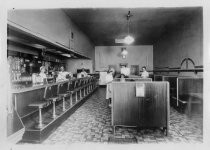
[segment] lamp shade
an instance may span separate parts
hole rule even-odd
[[[128,51],[124,48],[123,47],[121,52],[122,58],[126,58],[126,57],[128,53]]]
[[[121,53],[123,55],[127,55],[128,53],[129,52],[124,49]]]
[[[129,45],[130,44],[134,42],[134,38],[131,36],[129,35],[125,37],[124,42],[125,43]]]

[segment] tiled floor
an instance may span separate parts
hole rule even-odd
[[[175,109],[171,108],[170,111],[170,126],[169,135],[165,136],[160,129],[142,129],[138,130],[134,128],[117,128],[115,136],[113,136],[111,124],[111,110],[108,106],[108,103],[105,99],[105,88],[100,88],[72,115],[47,138],[42,144],[69,144],[77,142],[92,142],[109,143],[109,138],[122,138],[126,139],[133,138],[137,139],[137,143],[171,143],[169,142],[178,143],[182,142],[193,143],[201,143],[203,139],[202,136],[202,124],[203,120],[201,115],[193,115],[190,120],[185,114],[178,113]]]

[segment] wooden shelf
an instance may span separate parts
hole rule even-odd
[[[53,53],[56,53],[57,55],[66,54],[71,54],[77,57],[77,58],[81,58],[90,59],[90,58],[76,51],[72,50],[65,46],[53,40],[48,37],[41,35],[40,33],[36,33],[28,29],[13,22],[8,20],[7,24],[8,26],[8,41],[10,41],[14,42],[28,46],[39,49],[41,50],[43,47],[49,49],[53,49]]]
[[[163,69],[153,70],[153,72],[179,72],[177,73],[182,72],[195,72],[195,73],[199,72],[203,72],[203,68],[199,68],[201,69]]]
[[[200,69],[160,69],[152,70],[148,70],[148,72],[155,72],[153,73],[158,72],[179,72],[177,73],[184,72],[195,72],[195,73],[199,72],[203,72],[203,68],[198,68]]]

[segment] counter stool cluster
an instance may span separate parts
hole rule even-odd
[[[28,106],[30,107],[34,107],[38,108],[39,112],[39,117],[38,126],[37,124],[36,128],[40,129],[44,127],[42,116],[42,109],[52,104],[53,105],[52,114],[52,118],[55,119],[59,116],[56,115],[56,102],[61,101],[62,101],[62,111],[65,112],[66,110],[65,105],[67,97],[69,97],[70,104],[70,108],[73,107],[73,95],[75,94],[76,103],[78,102],[90,94],[96,87],[97,89],[97,82],[96,78],[92,77],[84,77],[86,78],[75,79],[58,83],[49,85],[47,85],[44,92],[43,99],[40,99],[40,100],[29,104]]]

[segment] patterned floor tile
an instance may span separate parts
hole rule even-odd
[[[172,143],[192,143],[196,142],[201,143],[203,138],[202,133],[203,119],[202,115],[193,115],[190,119],[186,114],[180,113],[176,110],[172,108],[170,110],[170,116],[169,135],[166,137],[160,129],[140,129],[120,127],[117,128],[115,136],[113,134],[113,129],[111,126],[111,110],[109,106],[108,108],[108,103],[105,99],[105,88],[99,88],[93,95],[64,122],[42,143],[45,144],[68,144],[80,142],[108,143],[108,139],[111,137],[118,138],[136,138],[139,144],[144,143]]]

